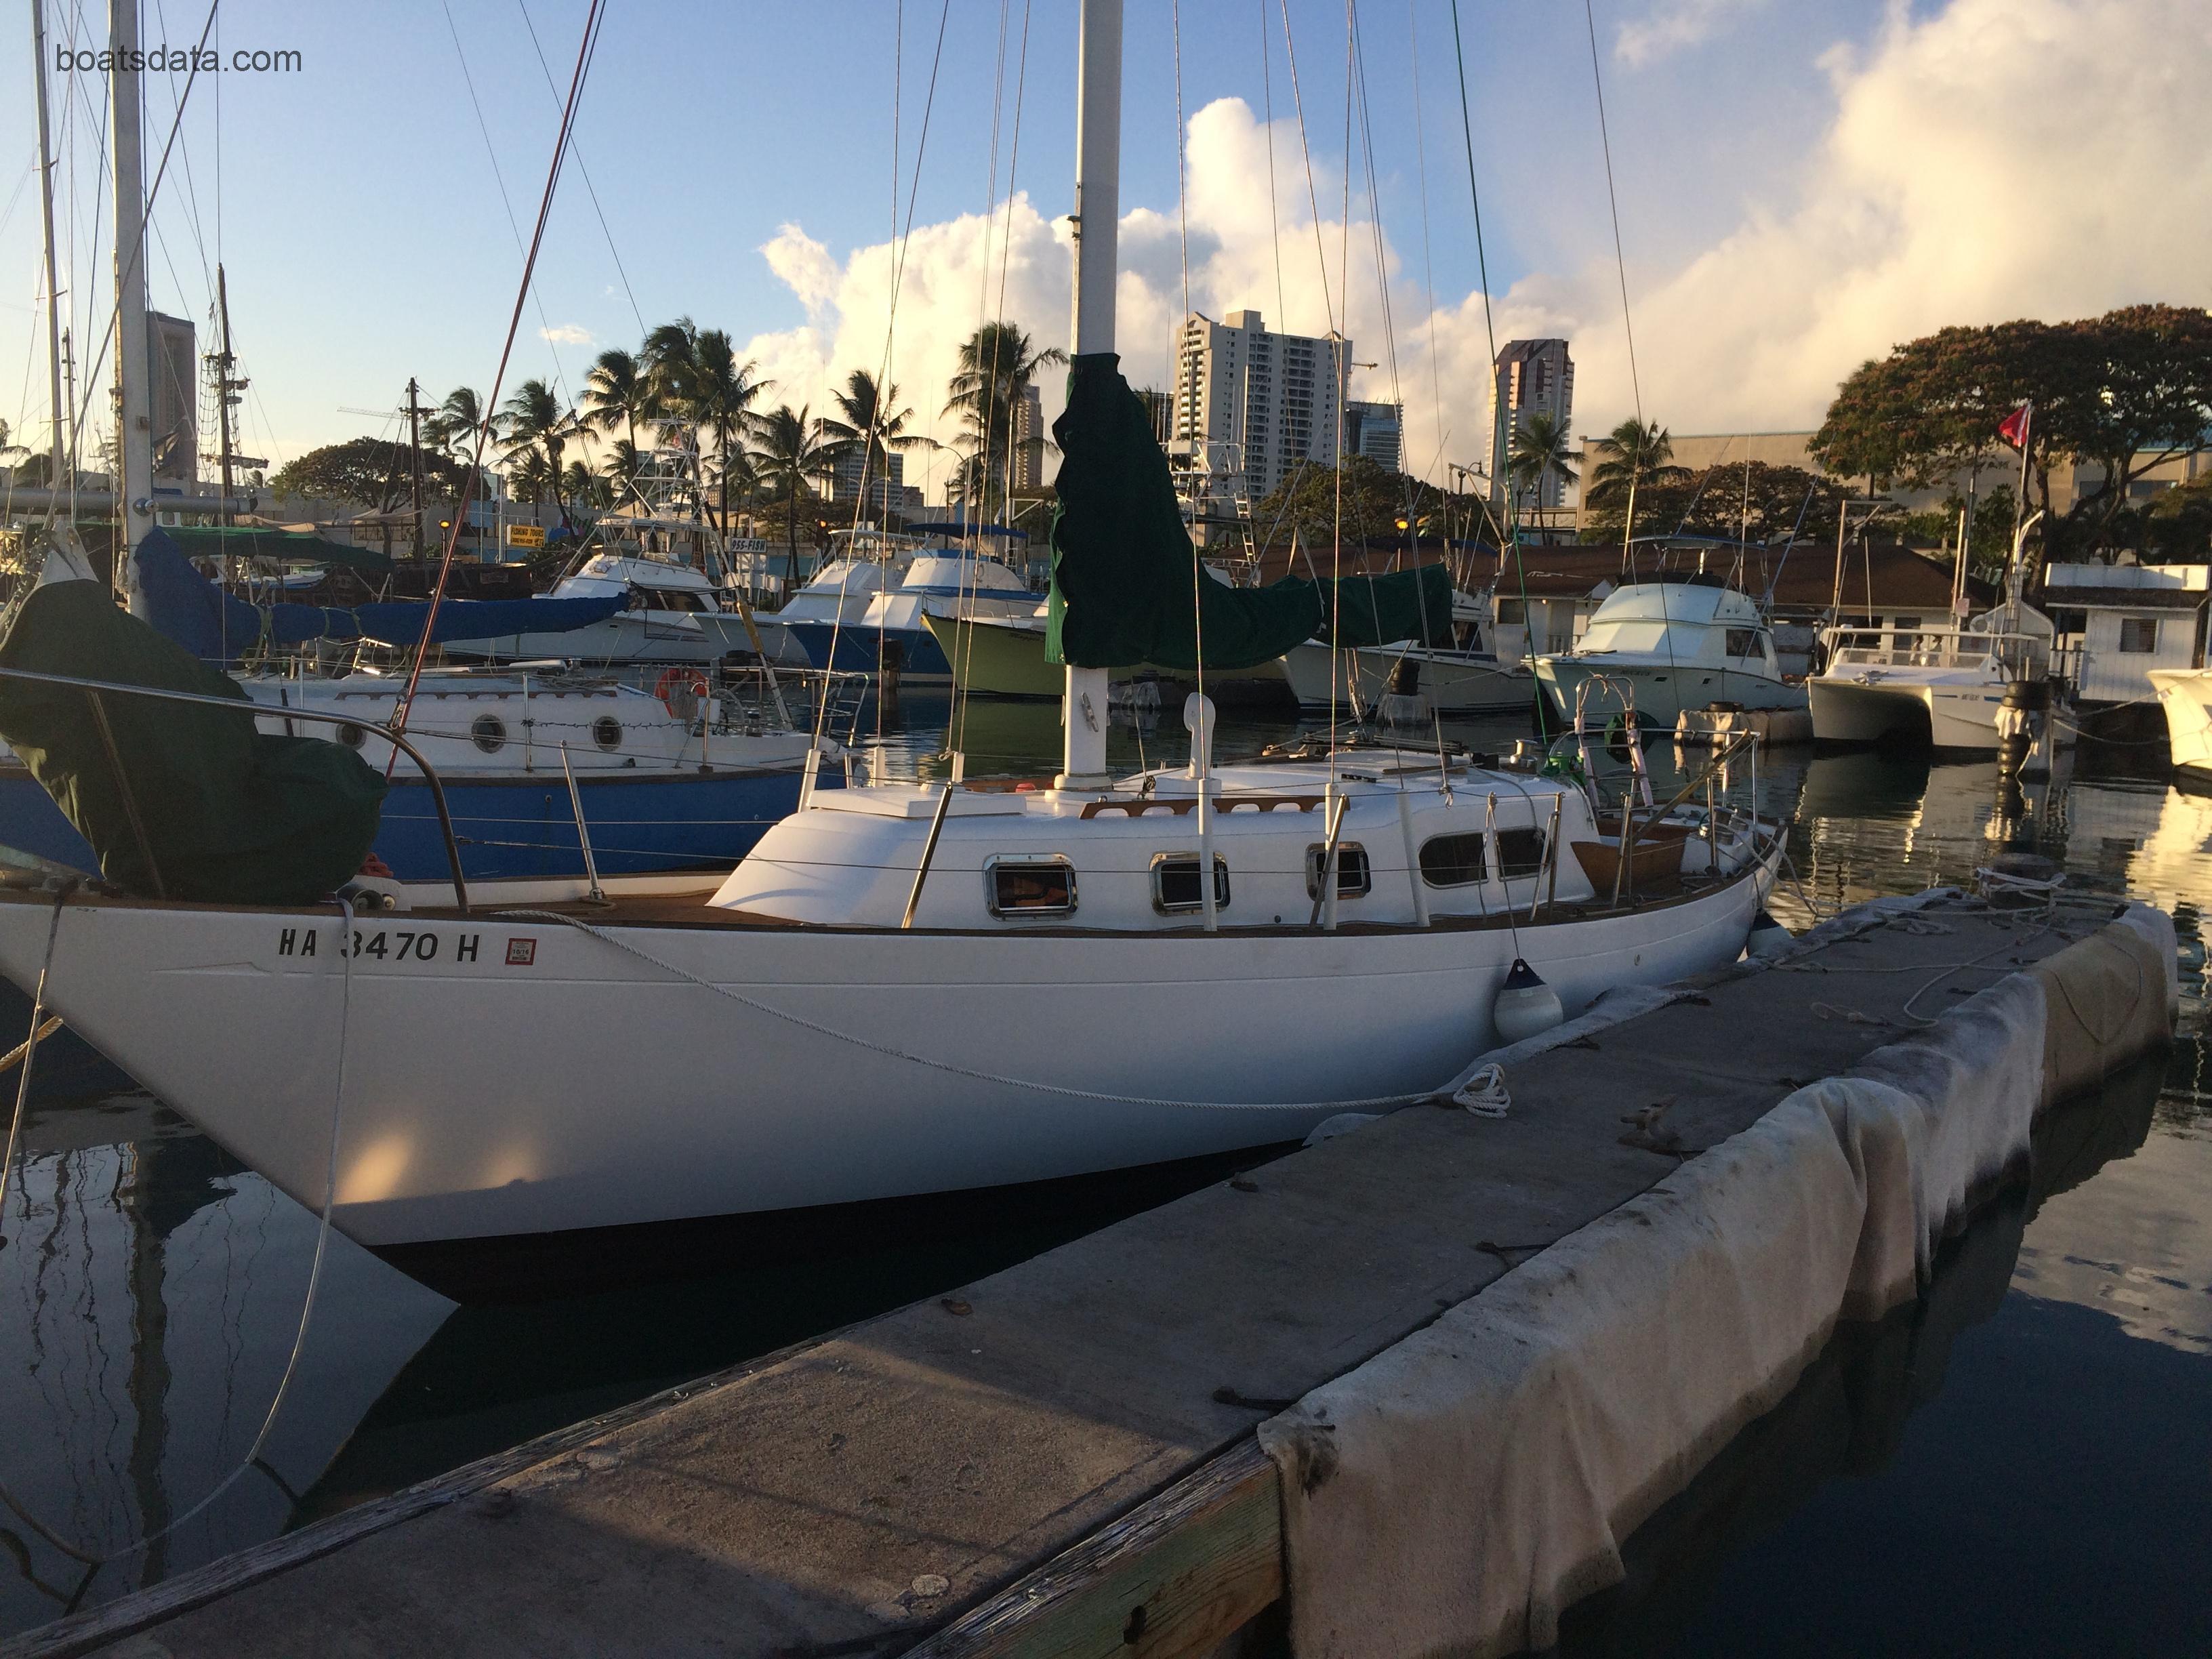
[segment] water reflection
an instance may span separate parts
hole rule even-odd
[[[0,1480],[65,1536],[97,1547],[128,1540],[196,1502],[251,1443],[294,1336],[314,1220],[145,1097],[83,1084],[70,1099],[42,1090],[21,1183],[9,1192],[0,1267]],[[94,1602],[543,1431],[1021,1259],[1104,1217],[1013,1228],[944,1248],[855,1251],[835,1261],[507,1307],[458,1309],[339,1239],[301,1372],[262,1466],[165,1545],[95,1576],[1,1515],[0,1633],[48,1620],[77,1595]],[[1584,1637],[1597,1652],[1665,1646],[1668,1631],[1695,1631],[1705,1649],[1771,1645],[1789,1625],[1713,1626],[1713,1604],[1756,1605],[1745,1563],[1810,1548],[1790,1529],[1818,1525],[1826,1498],[1891,1469],[1961,1395],[1960,1353],[2022,1321],[2070,1353],[2112,1341],[2159,1353],[2212,1389],[2211,1141],[2201,1048],[2185,1043],[2154,1114],[2137,1104],[2050,1120],[2038,1134],[2039,1189],[1990,1212],[1954,1249],[1929,1300],[1839,1344],[1806,1379],[1801,1415],[1778,1414],[1682,1502],[1687,1520]],[[2191,1029],[2202,1016],[2201,902],[2212,889],[2212,802],[2140,777],[2065,774],[2002,800],[1993,764],[1936,765],[1912,757],[1798,751],[1730,768],[1729,798],[1790,817],[1793,882],[1775,907],[1794,927],[1841,903],[1972,878],[2006,839],[2028,839],[2086,884],[2150,898],[2177,915]],[[975,702],[957,715],[970,775],[1054,770],[1060,738],[1054,705]],[[943,775],[951,710],[944,696],[909,696],[884,716],[885,762],[895,775]],[[1188,751],[1178,711],[1116,711],[1108,744],[1113,766],[1181,763]],[[1224,713],[1219,747],[1228,756],[1299,735],[1293,723]],[[1529,727],[1509,719],[1452,724],[1444,735],[1484,752],[1508,750]],[[1658,787],[1668,787],[1702,758],[1657,743],[1647,753]],[[1885,1502],[1906,1513],[1933,1499],[1886,1476]],[[1946,1429],[1954,1456],[1972,1460],[1980,1431],[1972,1422]],[[2102,1532],[2130,1538],[2147,1523],[2120,1511],[2094,1517]],[[2007,1407],[2033,1420],[2050,1405],[2031,1397]],[[2004,1516],[1990,1522],[2014,1532],[2046,1523]],[[1898,1524],[1887,1510],[1864,1518],[1876,1534]]]

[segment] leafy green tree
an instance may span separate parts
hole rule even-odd
[[[1253,508],[1255,538],[1262,551],[1288,547],[1293,532],[1308,553],[1322,558],[1338,544],[1339,523],[1343,547],[1403,547],[1413,535],[1443,536],[1461,519],[1448,514],[1449,498],[1430,486],[1386,468],[1368,457],[1354,455],[1346,459],[1340,497],[1338,470],[1317,465],[1297,468]]]
[[[2198,308],[2142,304],[2068,324],[2021,320],[1984,327],[1952,327],[1897,347],[1886,358],[1868,362],[1844,382],[1811,448],[1830,472],[1926,488],[1968,466],[2007,466],[2014,453],[2000,439],[1997,428],[2022,403],[2034,404],[2027,456],[2030,500],[2044,514],[2046,550],[2079,555],[2110,555],[2130,526],[2130,484],[2152,466],[2204,450],[2212,424],[2212,314]],[[2051,489],[2053,469],[2068,459],[2086,465],[2096,483],[2059,513]]]
[[[279,495],[316,497],[353,501],[382,511],[394,506],[404,493],[414,466],[414,452],[406,445],[377,438],[362,437],[311,451],[278,470],[270,479],[270,488]],[[468,475],[467,467],[445,455],[426,449],[421,453],[426,486],[448,497],[457,497]]]
[[[798,508],[801,495],[812,495],[814,485],[832,475],[836,456],[836,440],[827,436],[805,405],[795,410],[785,404],[761,417],[756,426],[751,462],[763,494],[782,503],[789,551],[795,564],[798,545]]]
[[[1838,503],[1847,493],[1842,486],[1802,468],[1758,462],[1723,462],[1694,473],[1680,466],[1667,467],[1638,484],[1635,522],[1648,533],[1680,533],[1735,538],[1741,532],[1754,542],[1783,540],[1795,529],[1801,543],[1833,538]],[[1626,486],[1609,492],[1604,504],[1585,507],[1581,520],[1584,535],[1611,541],[1622,534],[1627,511]]]

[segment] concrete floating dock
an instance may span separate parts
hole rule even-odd
[[[2023,1158],[2033,1115],[2166,1040],[2177,998],[2172,928],[2160,912],[2112,901],[2010,911],[1939,893],[1864,907],[1815,931],[1785,957],[1662,992],[1630,993],[1501,1058],[1513,1103],[1503,1119],[1433,1105],[1397,1112],[956,1291],[550,1436],[0,1646],[0,1659],[106,1651],[136,1659],[228,1655],[1200,1655],[1285,1632],[1301,1656],[1506,1650],[1548,1640],[1560,1607],[1620,1572],[1618,1542],[1792,1382],[1836,1323],[1911,1295],[1936,1239]]]

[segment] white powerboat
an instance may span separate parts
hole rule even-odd
[[[834,630],[858,628],[878,592],[898,586],[915,555],[927,544],[920,537],[866,529],[831,532],[829,553],[816,573],[775,611],[756,615],[765,657],[778,666],[801,669],[810,666],[810,654],[792,630],[794,624],[819,623]]]
[[[2212,783],[2212,669],[2189,670],[2151,670],[2148,676],[2166,714],[2172,764],[2185,780]]]
[[[1681,712],[1725,702],[1746,709],[1802,709],[1808,702],[1805,689],[1782,678],[1770,623],[1753,600],[1716,575],[1698,574],[1683,579],[1635,583],[1618,588],[1601,604],[1571,653],[1536,657],[1534,674],[1562,722],[1572,718],[1579,688],[1596,678],[1633,684],[1635,708],[1645,723],[1671,731]]]
[[[1303,709],[1350,706],[1364,712],[1383,707],[1386,696],[1412,700],[1387,706],[1425,720],[1431,714],[1462,715],[1519,711],[1528,707],[1534,693],[1530,673],[1522,664],[1502,662],[1487,646],[1492,618],[1486,599],[1455,592],[1452,616],[1453,644],[1427,647],[1412,641],[1345,651],[1314,639],[1294,647],[1281,659],[1284,676]]]
[[[2010,686],[2049,680],[2055,665],[2053,625],[2031,606],[1993,611],[1956,629],[1841,629],[1830,634],[1828,664],[1808,684],[1814,738],[1826,742],[1866,744],[1898,740],[1942,749],[1996,753],[2000,744],[1999,717]]]

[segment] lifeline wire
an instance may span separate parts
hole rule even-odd
[[[0,1499],[34,1533],[59,1552],[94,1569],[134,1556],[174,1533],[210,1508],[259,1461],[295,1376],[311,1325],[331,1235],[342,1133],[346,1045],[349,1029],[354,913],[349,901],[342,893],[335,900],[340,920],[341,1001],[325,1173],[325,1195],[319,1215],[318,1231],[295,1337],[261,1425],[242,1458],[203,1497],[162,1527],[114,1550],[100,1553],[74,1546],[40,1519],[10,1488],[0,1484]],[[46,951],[34,993],[33,1018],[34,1041],[63,908],[78,884],[72,879],[58,892]],[[12,1166],[15,1139],[30,1088],[33,1053],[24,1054],[15,1115],[9,1135],[7,1164],[0,1166],[0,1198],[4,1198],[6,1176]]]

